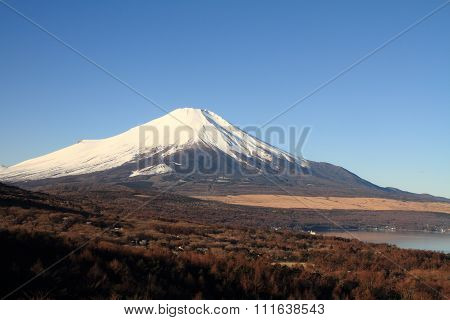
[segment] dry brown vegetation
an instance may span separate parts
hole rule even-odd
[[[58,190],[59,196],[31,193],[19,189],[3,188],[0,199],[0,245],[6,259],[1,265],[2,297],[83,243],[87,245],[8,298],[126,298],[133,299],[220,298],[373,299],[442,299],[450,296],[450,255],[416,250],[404,250],[388,245],[368,245],[358,241],[308,235],[288,226],[287,222],[278,222],[283,228],[268,223],[272,212],[262,211],[262,222],[249,223],[256,218],[256,213],[247,211],[245,207],[224,206],[163,193],[155,199],[156,194],[137,194],[124,187],[80,190]],[[146,201],[151,201],[138,210]]]
[[[435,212],[450,213],[450,203],[440,202],[410,201],[406,201],[391,199],[351,197],[352,198],[340,197],[322,197],[279,195],[243,194],[245,195],[211,196],[195,196],[201,199],[219,201],[230,204],[279,208],[311,208],[324,210],[343,209],[348,210],[383,211],[393,211],[398,210],[408,212],[418,211],[419,212]]]

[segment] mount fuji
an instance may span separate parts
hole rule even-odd
[[[254,137],[238,128],[211,111],[191,108],[179,108],[164,116],[109,138],[97,140],[82,140],[75,144],[51,153],[8,167],[2,167],[0,171],[0,181],[27,187],[35,187],[58,184],[89,183],[118,183],[141,188],[146,187],[157,187],[171,184],[176,191],[187,193],[200,193],[213,190],[217,193],[227,194],[246,193],[281,193],[287,191],[297,194],[335,196],[377,196],[408,199],[425,199],[433,197],[426,195],[418,195],[391,188],[382,188],[371,183],[342,168],[328,163],[309,161],[272,146]]]
[[[82,140],[75,144],[52,153],[17,164],[8,168],[3,167],[0,176],[1,180],[9,182],[21,182],[86,174],[108,170],[132,163],[136,164],[138,159],[159,157],[161,159],[167,158],[184,150],[213,151],[220,153],[237,162],[244,163],[246,159],[251,159],[257,162],[271,162],[277,160],[294,163],[299,160],[287,153],[255,138],[234,126],[214,113],[206,110],[189,108],[177,109],[162,117],[131,129],[121,134],[106,139],[94,140]],[[176,171],[169,167],[170,163],[161,162],[132,171],[128,177],[144,175],[163,174]],[[307,167],[307,162],[301,158],[298,165]],[[180,166],[177,162],[172,161],[176,166]]]

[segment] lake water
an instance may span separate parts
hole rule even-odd
[[[450,234],[446,233],[407,232],[380,232],[358,231],[351,231],[349,232],[361,241],[376,243],[387,243],[395,245],[401,248],[412,249],[417,249],[438,251],[448,253],[450,253]],[[329,232],[319,232],[323,235],[329,235],[347,238],[352,238],[351,234],[344,232],[337,232],[331,231]]]

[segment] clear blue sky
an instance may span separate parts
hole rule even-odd
[[[240,126],[261,124],[286,107],[439,5],[444,0],[349,1],[48,1],[4,0],[166,108],[171,109],[177,106],[197,106],[207,108]],[[450,6],[443,10],[378,53],[319,93],[275,121],[276,125],[312,126],[312,133],[304,150],[306,158],[340,165],[377,184],[450,197]],[[97,69],[8,9],[0,3],[0,163],[9,165],[70,145],[78,140],[108,137],[162,115],[158,109]]]

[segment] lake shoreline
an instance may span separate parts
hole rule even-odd
[[[450,234],[447,232],[416,231],[390,230],[381,230],[377,231],[373,230],[341,230],[322,231],[315,234],[323,236],[331,236],[349,239],[357,239],[364,242],[375,243],[387,243],[405,249],[428,250],[450,254]]]

